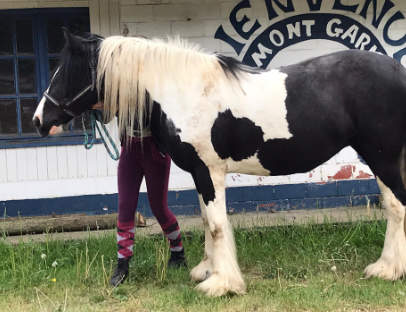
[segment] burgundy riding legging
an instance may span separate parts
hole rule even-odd
[[[183,252],[183,248],[180,229],[175,216],[169,209],[167,203],[168,182],[171,160],[169,156],[161,154],[153,141],[152,137],[146,137],[141,140],[137,138],[132,138],[129,144],[124,143],[121,152],[118,168],[118,194],[119,200],[117,232],[118,258],[130,258],[133,254],[135,213],[137,208],[140,187],[143,177],[145,176],[149,200],[152,212],[157,219],[163,231],[169,242],[171,252]]]
[[[135,212],[137,207],[140,186],[143,178],[145,175],[148,196],[152,212],[160,224],[163,228],[177,220],[174,214],[168,209],[167,200],[168,184],[171,160],[169,156],[161,154],[153,141],[152,137],[145,137],[141,145],[141,139],[137,138],[132,138],[129,144],[124,143],[122,147],[121,154],[118,166],[118,186],[119,198],[118,221],[122,223],[126,223],[134,219]]]

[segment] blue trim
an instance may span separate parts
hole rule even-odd
[[[375,180],[356,180],[340,181],[323,184],[292,184],[269,186],[235,187],[227,189],[227,209],[234,212],[269,211],[328,208],[343,206],[354,206],[365,205],[369,199],[370,204],[378,204],[380,191]],[[43,199],[35,199],[7,201],[0,201],[0,215],[13,217],[18,216],[34,216],[56,214],[63,214],[82,213],[90,215],[105,214],[117,212],[117,194],[109,195],[92,195]],[[200,211],[196,190],[187,190],[185,191],[169,191],[168,196],[168,205],[173,212],[178,215],[199,215]],[[139,195],[138,209],[144,216],[152,217],[146,192]]]

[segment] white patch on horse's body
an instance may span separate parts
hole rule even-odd
[[[395,196],[391,190],[378,178],[377,179],[378,185],[382,193],[383,199],[383,204],[386,210],[387,220],[387,227],[385,237],[384,245],[381,256],[376,262],[367,266],[365,270],[366,277],[375,276],[390,280],[395,280],[405,275],[406,273],[406,240],[404,226],[405,212],[405,208],[399,200]]]
[[[267,176],[271,175],[271,172],[263,167],[257,157],[257,154],[254,155],[246,159],[244,159],[240,161],[235,161],[230,158],[227,159],[227,172],[232,173],[240,173],[254,175],[263,176]]]
[[[288,139],[292,137],[286,117],[287,113],[286,102],[287,92],[285,82],[288,75],[277,70],[269,70],[257,74],[245,73],[240,74],[240,83],[243,93],[229,94],[229,99],[226,104],[228,109],[230,109],[234,117],[239,118],[247,118],[254,122],[256,126],[261,127],[264,134],[264,141],[271,139]]]

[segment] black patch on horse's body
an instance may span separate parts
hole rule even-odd
[[[199,157],[195,149],[191,144],[181,141],[179,134],[182,131],[174,124],[172,120],[168,119],[166,113],[162,111],[160,104],[154,101],[151,116],[151,132],[159,148],[167,152],[178,167],[190,173],[194,180],[198,193],[201,194],[206,205],[215,198],[215,192],[212,180],[211,179],[209,170],[205,163]]]
[[[301,63],[280,68],[280,71],[287,74],[286,83],[287,96],[285,100],[289,130],[293,136],[289,139],[273,139],[265,141],[259,148],[258,157],[263,167],[271,172],[271,175],[284,175],[309,171],[326,161],[343,148],[350,145],[363,157],[377,176],[392,176],[393,183],[388,184],[399,185],[398,172],[389,173],[388,162],[397,163],[399,152],[406,142],[406,71],[400,63],[388,57],[373,53],[352,50],[339,52],[309,60]],[[214,145],[216,151],[221,158],[228,156],[245,153],[246,143],[239,142],[242,137],[237,129],[239,125],[236,120],[229,119],[225,128],[216,127],[212,137],[223,136],[223,143]],[[394,190],[402,201],[406,204],[406,194],[395,186]],[[213,125],[218,124],[223,117],[219,117]],[[268,105],[272,105],[271,97]]]
[[[263,137],[263,132],[261,128],[255,125],[252,121],[247,118],[235,118],[229,109],[224,112],[218,114],[218,116],[213,125],[211,131],[211,138],[213,146],[218,155],[223,159],[231,158],[235,161],[246,159],[254,155],[262,146],[264,142]],[[225,129],[230,129],[230,131],[222,131]]]

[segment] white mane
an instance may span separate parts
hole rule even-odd
[[[225,77],[220,65],[215,55],[206,54],[197,47],[177,38],[166,41],[156,39],[150,40],[142,38],[114,36],[105,39],[101,44],[97,72],[97,85],[99,93],[104,92],[104,111],[106,120],[111,120],[118,112],[119,128],[121,134],[127,129],[133,129],[135,117],[138,121],[140,128],[143,129],[143,124],[147,90],[150,95],[150,103],[154,99],[154,95],[160,88],[164,87],[165,81],[175,82],[179,86],[178,91],[188,87],[188,83],[192,77],[213,83],[214,79],[220,76]],[[104,80],[104,90],[100,89]],[[131,135],[133,131],[126,131]],[[153,105],[149,105],[150,110]]]

